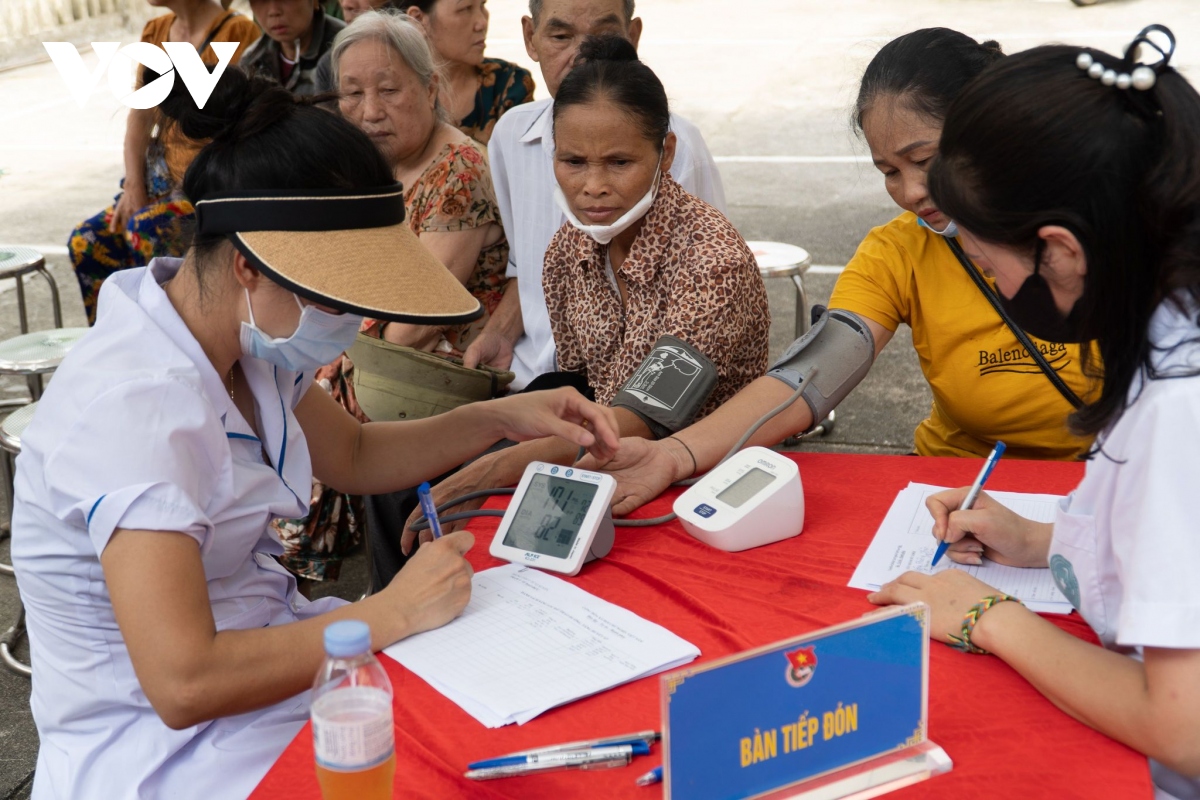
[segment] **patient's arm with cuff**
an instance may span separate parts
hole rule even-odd
[[[794,394],[795,387],[769,375],[755,380],[710,415],[668,438],[657,441],[623,438],[617,454],[609,462],[601,463],[589,456],[578,464],[582,469],[600,469],[612,473],[618,484],[614,499],[613,512],[617,515],[627,514],[658,496],[673,483],[712,469],[755,423]],[[802,400],[798,401],[765,424],[746,442],[746,446],[773,446],[797,433],[811,429],[816,422],[809,404]],[[872,335],[876,356],[890,340],[894,333],[872,320],[859,316]]]

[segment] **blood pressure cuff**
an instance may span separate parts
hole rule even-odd
[[[658,439],[665,438],[687,426],[709,397],[715,386],[718,376],[716,367],[704,354],[676,337],[665,335],[658,340],[649,354],[614,398],[611,405],[628,409],[640,417]]]
[[[812,411],[813,427],[827,416],[865,376],[873,362],[875,351],[873,335],[863,320],[852,312],[836,308],[821,314],[808,332],[793,343],[767,373],[796,390],[815,366],[817,372],[807,381],[801,395]]]

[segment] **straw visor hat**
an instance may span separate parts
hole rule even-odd
[[[483,312],[480,304],[418,239],[405,222],[403,188],[399,183],[389,186],[360,189],[261,191],[257,190],[215,194],[195,203],[198,233],[226,235],[240,252],[269,278],[305,299],[340,310],[380,320],[449,326],[477,319]]]

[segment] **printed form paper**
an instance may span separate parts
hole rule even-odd
[[[947,554],[935,568],[930,566],[937,544],[932,534],[933,520],[925,501],[930,496],[947,488],[911,482],[897,497],[852,577],[849,587],[874,591],[907,571],[931,574],[954,568],[963,570],[1002,592],[1021,599],[1032,610],[1047,613],[1071,613],[1072,607],[1056,586],[1048,568],[1034,569],[1005,566],[985,559],[981,566],[956,565]],[[988,492],[989,496],[1026,518],[1041,522],[1053,522],[1061,496],[1004,492]]]
[[[513,564],[479,572],[473,577],[472,598],[461,616],[442,628],[418,634],[383,650],[489,728],[527,722],[546,710],[651,674],[676,668],[700,656],[698,648],[660,626],[547,573]]]

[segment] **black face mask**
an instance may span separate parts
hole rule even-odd
[[[1013,298],[1009,299],[997,292],[1000,304],[1018,326],[1030,335],[1047,342],[1060,343],[1078,343],[1088,340],[1078,319],[1079,305],[1078,301],[1065,318],[1057,307],[1049,286],[1043,277],[1036,271],[1024,281]]]

